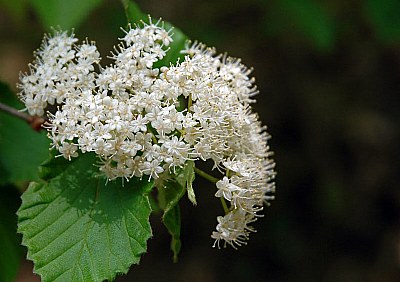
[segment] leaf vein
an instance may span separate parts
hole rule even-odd
[[[131,210],[127,209],[128,211],[137,222],[139,223],[143,230],[146,230],[146,228],[143,224],[138,218],[137,216],[133,214]]]
[[[67,252],[82,241],[82,239],[74,243],[66,249],[61,253],[54,258],[46,264],[45,264],[39,268],[35,268],[36,272],[37,271],[54,262],[58,259],[64,254]],[[42,249],[42,251],[48,248],[50,246],[48,245]]]
[[[63,217],[56,217],[56,219],[51,223],[45,226],[40,230],[31,236],[31,239],[33,239],[42,232],[51,226]],[[63,214],[67,213],[65,212],[72,209],[72,207],[76,202],[85,190],[86,189],[81,189],[80,193],[78,194],[69,206],[69,207],[64,210],[62,214]],[[65,190],[62,190],[58,197],[55,199],[57,199],[68,189],[63,189]],[[46,209],[51,206],[53,206],[56,204],[50,204],[44,209]],[[69,225],[67,229],[70,227]],[[37,218],[38,216],[34,217]],[[54,203],[54,202],[55,201],[51,202]]]

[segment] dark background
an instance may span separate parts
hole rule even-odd
[[[340,0],[321,1],[303,0],[263,1],[259,0],[217,1],[189,1],[179,0],[145,1],[136,1],[143,10],[156,18],[161,17],[177,26],[187,35],[232,56],[242,58],[243,63],[254,68],[253,74],[260,92],[254,107],[271,135],[270,145],[277,165],[276,198],[265,211],[265,217],[254,223],[258,233],[251,234],[249,244],[236,250],[229,248],[220,250],[211,247],[214,241],[209,237],[216,224],[216,216],[223,213],[211,184],[197,179],[194,185],[198,204],[196,208],[185,198],[182,203],[182,251],[178,263],[173,265],[169,248],[169,235],[161,223],[159,214],[152,217],[153,237],[148,243],[148,253],[144,255],[139,266],[133,266],[128,275],[119,277],[117,281],[368,281],[400,281],[400,172],[399,127],[400,114],[400,2],[387,0],[352,1]],[[32,61],[32,53],[39,45],[44,31],[35,13],[29,11],[17,21],[4,9],[0,14],[0,78],[14,87],[20,70],[26,70],[28,62]],[[79,37],[96,40],[104,59],[122,33],[119,28],[127,23],[119,1],[104,1],[75,31]],[[18,281],[32,281],[25,277],[31,266],[24,263]]]

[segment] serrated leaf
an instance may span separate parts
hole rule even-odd
[[[0,183],[13,183],[38,179],[38,173],[37,168],[43,160],[47,158],[49,154],[48,150],[50,142],[46,135],[46,131],[38,132],[35,131],[24,121],[7,113],[0,112]],[[8,86],[0,82],[0,102],[1,102],[17,109],[22,109],[23,105],[17,98],[15,94],[10,90]]]
[[[62,173],[46,182],[32,182],[22,197],[22,204],[17,214],[19,219],[18,230],[23,236],[22,244],[28,247],[28,258],[34,261],[35,266],[34,271],[41,275],[43,281],[94,281],[113,280],[118,273],[126,273],[131,265],[139,262],[141,254],[146,251],[147,241],[152,236],[149,220],[151,210],[147,194],[151,189],[154,183],[143,180],[133,179],[122,187],[120,180],[108,182],[99,174],[95,163],[97,159],[93,154],[84,154],[77,159],[67,165]]]
[[[44,27],[48,29],[52,27],[59,27],[63,29],[69,29],[78,27],[93,10],[99,6],[102,2],[102,0],[87,0],[83,1],[79,0],[71,0],[67,1],[55,0],[31,0],[31,3],[35,11],[39,17]]]

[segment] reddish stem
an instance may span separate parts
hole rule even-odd
[[[10,114],[11,115],[15,116],[23,120],[29,124],[31,128],[35,130],[35,131],[39,131],[42,129],[42,125],[45,121],[46,120],[42,117],[38,116],[31,116],[25,113],[21,112],[16,109],[2,103],[0,103],[0,110]]]

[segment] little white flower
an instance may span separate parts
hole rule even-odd
[[[231,201],[232,201],[232,194],[236,191],[240,190],[241,189],[237,186],[231,183],[230,183],[229,179],[225,176],[224,178],[216,183],[216,188],[217,186],[218,190],[215,194],[216,197],[224,197],[226,200]]]
[[[254,222],[255,218],[250,214],[246,213],[239,209],[236,209],[224,216],[218,216],[217,218],[218,224],[216,228],[217,231],[213,232],[211,236],[215,240],[214,247],[216,246],[220,247],[220,241],[223,240],[224,242],[224,248],[228,244],[235,248],[238,246],[245,245],[249,237],[250,232],[254,232],[253,228],[248,225],[253,222]]]
[[[69,160],[71,160],[71,157],[77,157],[78,155],[77,149],[78,149],[76,145],[65,142],[63,142],[61,146],[59,148],[60,153],[62,153],[65,158]]]
[[[149,180],[149,182],[151,178],[157,179],[159,176],[164,170],[160,165],[160,164],[159,160],[155,159],[154,158],[151,162],[147,161],[146,161],[142,164],[140,168],[143,173],[150,176]]]

